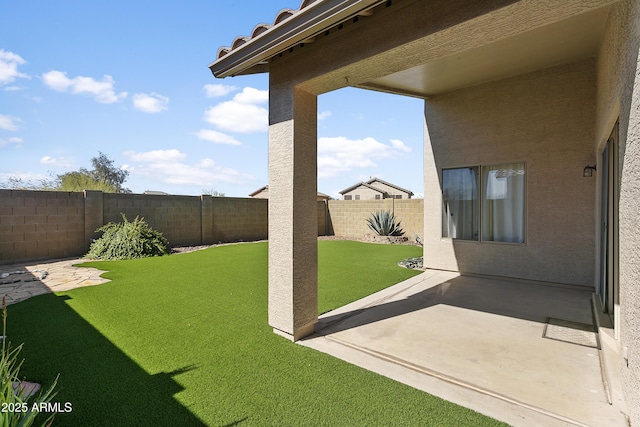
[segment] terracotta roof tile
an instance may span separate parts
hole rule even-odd
[[[253,30],[250,36],[239,36],[235,38],[231,46],[224,46],[218,49],[216,59],[219,59],[226,55],[233,50],[254,39],[286,20],[303,9],[316,2],[320,2],[324,0],[303,0],[299,8],[294,10],[287,8],[280,10],[276,16],[272,24],[258,24]]]

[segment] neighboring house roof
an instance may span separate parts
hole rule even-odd
[[[268,191],[269,186],[267,185],[266,185],[249,194],[249,197],[253,197],[262,192],[266,190]],[[332,199],[329,195],[319,192],[317,192],[317,196],[318,198],[327,199],[327,200]]]
[[[386,193],[386,191],[382,189],[375,187],[374,183],[377,182],[381,183],[398,190],[406,193],[410,195],[414,195],[414,193],[409,190],[403,188],[385,181],[378,178],[373,178],[365,182],[361,182],[356,184],[341,191],[340,190],[340,194],[344,194],[349,192],[355,189],[360,186],[364,186],[381,193]]]
[[[414,195],[414,193],[409,190],[406,189],[390,183],[381,179],[377,178],[373,178],[366,182],[366,183],[371,185],[375,182],[379,182],[386,185],[401,191],[409,194],[410,195]]]
[[[268,190],[268,185],[266,185],[249,194],[249,197],[253,197],[258,194],[265,190]]]
[[[219,48],[215,61],[208,66],[217,78],[246,74],[268,72],[268,60],[281,53],[295,46],[313,41],[315,37],[332,28],[357,17],[371,15],[371,9],[388,0],[303,0],[298,10],[284,9],[279,12],[272,24],[258,24],[252,31],[250,36],[239,36],[235,38],[231,45]]]
[[[375,187],[369,184],[364,182],[360,182],[339,192],[341,193],[339,194],[344,194],[349,192],[361,186],[364,186],[370,189],[380,193],[384,195],[385,191]]]

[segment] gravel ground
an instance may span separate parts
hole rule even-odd
[[[392,237],[380,236],[375,236],[367,235],[361,238],[356,238],[336,236],[319,236],[317,240],[344,240],[357,241],[369,243],[388,244],[394,244],[409,245],[420,246],[415,240],[408,239],[404,240]],[[403,238],[407,238],[404,235]]]
[[[227,243],[222,243],[207,245],[182,246],[172,247],[170,253],[172,254],[185,253],[192,252],[218,246],[224,246],[245,243],[250,243],[263,242],[267,240],[261,240],[259,241],[253,241],[247,242],[243,241]]]

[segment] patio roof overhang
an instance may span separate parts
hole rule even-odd
[[[528,0],[505,2],[499,13],[505,24],[509,17],[531,17],[530,22],[523,23],[514,18],[509,34],[496,33],[492,27],[493,14],[484,16],[456,25],[438,34],[431,34],[412,44],[412,49],[440,52],[419,62],[398,55],[406,55],[406,50],[398,49],[380,54],[376,61],[394,65],[394,67],[368,67],[368,76],[349,82],[350,86],[423,98],[482,83],[506,78],[544,68],[596,56],[602,37],[610,5],[618,0],[599,0],[588,3],[582,2],[567,8],[568,13],[558,11],[555,19],[533,23],[539,3]],[[312,41],[324,32],[359,15],[368,17],[388,4],[386,0],[304,0],[299,10],[282,10],[272,25],[257,25],[250,37],[237,37],[231,47],[221,47],[217,59],[208,66],[216,78],[268,72],[270,60],[295,46]],[[469,36],[477,38],[477,28],[486,33],[480,42],[471,39],[466,43],[460,41]],[[320,93],[333,88],[328,88],[310,92]],[[380,70],[377,75],[369,73],[373,69]],[[434,49],[434,43],[442,45]]]
[[[335,26],[358,15],[367,15],[371,9],[388,0],[305,0],[297,11],[285,9],[278,14],[273,25],[262,24],[255,27],[250,37],[237,37],[231,47],[222,47],[218,50],[217,59],[208,66],[216,78],[221,78],[238,75],[268,72],[268,60],[273,57],[301,43],[312,41],[314,37]]]
[[[362,88],[413,96],[422,98],[484,83],[503,79],[562,64],[569,63],[596,56],[603,36],[610,5],[601,2],[600,7],[530,30],[480,46],[436,58],[430,61],[390,74],[373,79],[357,86]]]

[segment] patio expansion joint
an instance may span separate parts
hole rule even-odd
[[[409,362],[391,355],[361,346],[350,343],[339,338],[328,335],[316,334],[321,337],[335,343],[364,353],[375,358],[398,365],[416,372],[433,377],[445,382],[498,399],[514,405],[528,409],[572,425],[583,427],[589,427],[589,425],[576,420],[544,409],[487,389],[429,368]]]

